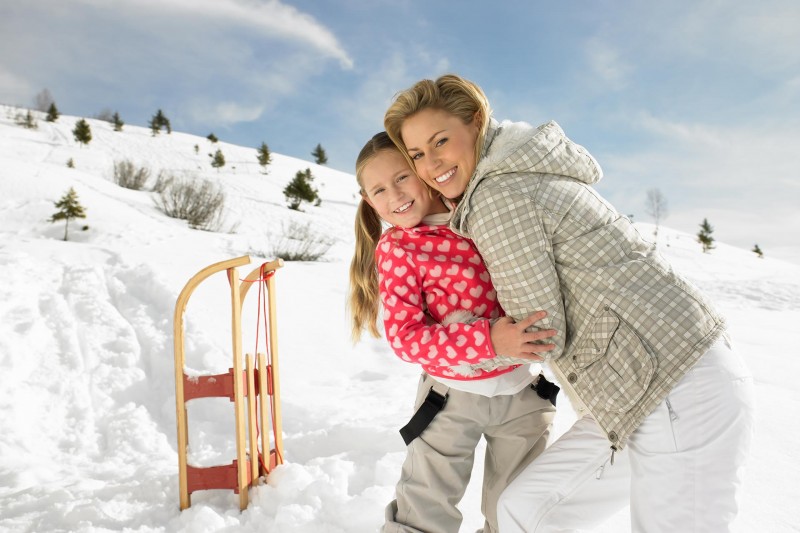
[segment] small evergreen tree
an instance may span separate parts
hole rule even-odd
[[[225,166],[226,161],[222,152],[219,148],[212,157],[211,166],[218,169]]]
[[[69,158],[66,164],[68,168],[75,168],[74,162],[73,158]]]
[[[88,144],[92,139],[92,135],[90,126],[85,119],[80,119],[76,124],[72,132],[76,141],[84,145],[88,145]]]
[[[17,114],[16,117],[16,123],[28,129],[38,129],[38,124],[34,117],[32,112],[29,109],[25,115]]]
[[[289,208],[295,210],[299,210],[301,203],[305,201],[319,206],[320,200],[318,192],[311,184],[314,178],[309,168],[304,171],[298,171],[294,179],[284,188],[283,193],[288,203]]]
[[[56,122],[60,115],[60,114],[54,102],[50,104],[50,105],[47,111],[46,122]]]
[[[118,132],[122,131],[124,125],[124,121],[122,121],[118,112],[114,112],[112,119],[112,122],[114,127],[114,131]]]
[[[759,257],[757,258],[763,258],[763,252],[760,248],[758,244],[756,243],[753,248],[752,251],[753,252]]]
[[[156,114],[152,117],[149,122],[149,126],[151,130],[153,136],[156,136],[160,131],[163,126],[166,130],[167,134],[171,134],[171,125],[169,119],[166,117],[161,109],[158,109]]]
[[[702,244],[703,252],[705,253],[714,248],[713,244],[715,239],[712,236],[713,228],[705,218],[700,226],[701,228],[697,235],[697,241]]]
[[[212,132],[206,137],[209,141],[213,143],[217,143],[218,141],[218,139],[214,133]]]
[[[258,154],[258,160],[259,164],[263,167],[265,175],[267,173],[266,168],[271,161],[271,154],[267,145],[264,141],[261,145],[257,150]]]
[[[195,144],[194,147],[195,154],[199,154],[199,145],[197,144]]]
[[[52,223],[61,220],[65,220],[65,228],[64,241],[68,241],[68,227],[70,219],[79,218],[86,218],[85,209],[78,200],[76,191],[71,187],[59,201],[53,203],[58,210],[51,217],[49,221]]]
[[[321,145],[322,144],[318,144],[311,154],[315,159],[316,163],[321,165],[327,163],[327,157],[325,151]]]

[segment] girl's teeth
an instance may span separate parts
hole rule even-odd
[[[407,203],[395,210],[395,213],[400,213],[404,212],[409,209],[413,202],[409,202]]]

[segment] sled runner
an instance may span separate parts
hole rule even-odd
[[[283,461],[277,343],[274,273],[284,264],[281,259],[263,263],[240,281],[237,268],[250,262],[248,255],[210,265],[199,272],[188,281],[177,299],[174,316],[174,345],[180,496],[180,510],[187,509],[191,504],[191,494],[197,490],[220,489],[232,489],[239,497],[240,510],[248,506],[248,488],[256,483],[259,477],[266,474]],[[225,374],[189,376],[185,372],[184,313],[190,297],[199,284],[212,275],[226,270],[231,296],[232,344],[233,367]],[[206,467],[191,466],[187,461],[188,429],[186,402],[197,398],[228,397],[234,404],[236,457],[231,464]],[[251,354],[242,357],[242,305],[249,290],[253,284],[258,285],[258,310],[255,357]],[[258,351],[259,330],[263,321],[266,354]]]

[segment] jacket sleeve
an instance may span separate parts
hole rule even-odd
[[[376,252],[379,280],[379,290],[382,303],[385,333],[394,352],[404,361],[427,365],[433,365],[445,367],[475,364],[495,357],[490,336],[490,320],[481,318],[471,323],[454,323],[446,325],[435,323],[426,315],[422,282],[416,267],[406,251],[394,246],[386,253],[379,248]]]
[[[520,320],[539,310],[547,311],[547,316],[530,329],[556,329],[556,335],[546,341],[557,345],[553,350],[540,354],[546,359],[558,359],[563,352],[567,332],[564,306],[559,278],[555,266],[553,243],[549,233],[547,214],[525,193],[506,187],[492,179],[486,179],[475,190],[469,199],[469,212],[465,228],[482,255],[492,278],[500,303],[508,316]]]

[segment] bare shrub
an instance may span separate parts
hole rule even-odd
[[[108,108],[104,108],[92,117],[93,118],[113,124],[114,122],[114,112]]]
[[[269,254],[264,254],[265,256],[278,257],[288,261],[320,261],[335,242],[334,238],[313,230],[310,221],[304,224],[296,221],[291,221],[282,225],[282,233],[273,244]]]
[[[137,168],[129,159],[114,163],[114,180],[116,184],[122,187],[134,190],[142,190],[145,186],[150,176],[150,170],[145,167]]]
[[[164,192],[167,188],[174,181],[174,177],[166,173],[162,169],[159,173],[156,179],[156,181],[152,189],[153,192],[160,193]]]
[[[157,207],[170,217],[186,220],[191,228],[209,231],[220,231],[224,221],[224,211],[225,195],[221,188],[210,181],[184,178],[180,179],[171,177],[164,177],[164,189],[156,193],[155,202]]]

